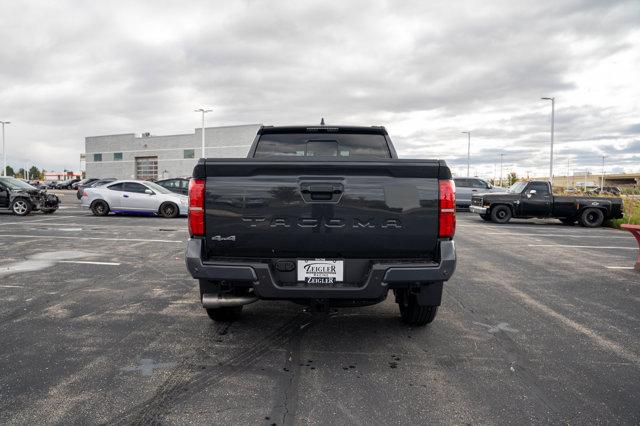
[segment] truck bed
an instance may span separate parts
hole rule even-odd
[[[581,208],[588,207],[593,207],[606,208],[612,218],[621,217],[622,211],[622,200],[618,197],[595,197],[573,196],[553,196],[552,203],[552,208],[551,217],[573,217]]]

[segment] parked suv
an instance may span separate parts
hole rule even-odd
[[[506,191],[502,188],[497,188],[484,180],[477,178],[465,177],[467,178],[453,178],[456,186],[456,207],[468,208],[471,204],[472,195],[485,193],[502,192]]]
[[[77,186],[77,199],[81,200],[84,189],[89,188],[97,187],[102,185],[106,183],[112,182],[116,180],[115,178],[109,178],[103,179],[94,178],[90,179],[87,179],[86,182],[79,182]]]
[[[173,178],[160,180],[154,182],[172,192],[184,195],[188,195],[189,178]]]

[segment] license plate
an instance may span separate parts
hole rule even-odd
[[[340,260],[312,259],[314,260],[297,260],[297,275],[298,281],[303,281],[309,284],[332,284],[343,281],[344,270],[343,266],[344,262]]]

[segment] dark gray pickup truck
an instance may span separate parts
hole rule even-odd
[[[576,221],[586,227],[599,227],[607,219],[623,218],[623,200],[618,197],[562,196],[554,196],[550,183],[543,181],[521,181],[514,184],[504,193],[496,193],[476,195],[472,196],[470,211],[479,214],[484,220],[499,223],[507,223],[512,218],[556,218],[568,225],[573,225]]]
[[[238,317],[244,305],[259,299],[293,301],[323,311],[332,306],[363,306],[382,302],[392,289],[404,323],[423,326],[433,320],[441,301],[443,283],[451,277],[457,264],[453,238],[455,230],[455,190],[450,171],[443,160],[399,160],[386,130],[382,127],[290,127],[261,127],[246,159],[200,159],[194,170],[189,189],[189,223],[190,237],[186,254],[187,267],[193,277],[199,279],[202,304],[212,319],[225,321]]]

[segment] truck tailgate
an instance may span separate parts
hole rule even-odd
[[[450,179],[449,169],[442,162],[429,160],[320,161],[316,160],[207,159],[204,165],[198,164],[193,176],[205,178],[205,258],[251,258],[306,257],[392,259],[434,258],[438,237],[438,178]]]

